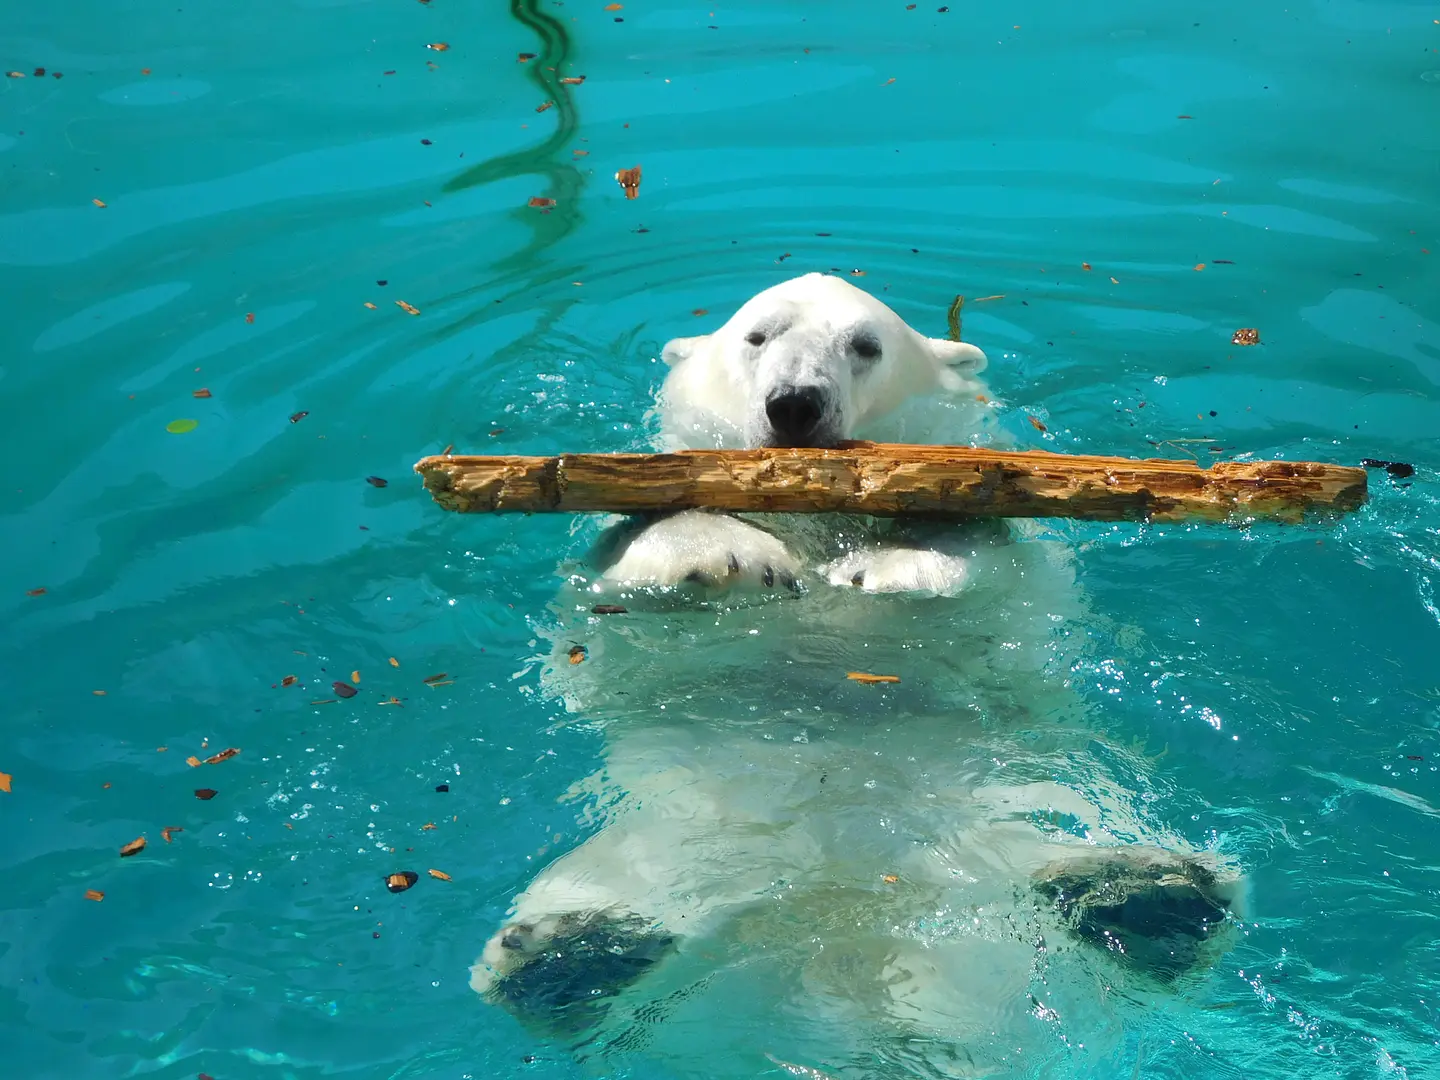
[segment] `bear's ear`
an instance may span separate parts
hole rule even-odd
[[[964,378],[974,377],[984,370],[989,362],[984,352],[972,344],[944,339],[930,338],[927,342],[935,359],[946,368]]]
[[[672,339],[664,345],[661,356],[662,360],[668,365],[672,366],[689,357],[708,341],[711,335]]]

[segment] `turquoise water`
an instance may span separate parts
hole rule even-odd
[[[268,1],[225,7],[10,5],[0,44],[11,77],[0,81],[3,501],[0,505],[0,769],[14,778],[0,802],[0,1038],[7,1076],[295,1078],[786,1075],[766,1055],[804,1027],[803,1006],[767,1019],[716,984],[690,1021],[688,1057],[619,1050],[584,1062],[474,996],[466,969],[530,875],[596,827],[563,793],[598,763],[600,735],[537,692],[536,630],[581,539],[564,519],[458,519],[431,505],[409,468],[440,449],[535,452],[642,447],[665,339],[710,329],[752,293],[795,273],[839,269],[935,336],[957,292],[1011,426],[1030,445],[1078,452],[1408,461],[1410,481],[1372,473],[1372,502],[1344,523],[1287,529],[1072,527],[1093,618],[1084,692],[1112,738],[1144,755],[1151,810],[1197,844],[1217,836],[1252,870],[1257,910],[1235,950],[1185,993],[1126,1012],[1120,1041],[1097,1059],[1035,1066],[1053,1076],[1421,1076],[1440,1065],[1440,677],[1440,510],[1434,487],[1440,414],[1440,31],[1435,4],[1311,0],[1292,5],[776,3],[668,4]],[[806,1063],[843,1076],[924,1074],[848,1067],[797,1036]],[[388,894],[383,876],[403,868],[422,875],[413,891]],[[612,176],[638,164],[644,180],[631,202]],[[1238,327],[1258,328],[1260,347],[1231,347]],[[229,746],[242,753],[215,765],[185,765]],[[357,696],[322,702],[358,671]]]

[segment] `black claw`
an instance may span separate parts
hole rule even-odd
[[[773,567],[767,565],[764,569],[762,576],[763,585],[767,588],[773,587],[775,577]]]
[[[797,592],[799,591],[799,584],[795,576],[787,571],[780,572],[780,581],[782,586],[787,589]]]
[[[728,554],[728,570],[730,575],[736,575],[740,573],[740,565],[738,559],[734,553]]]

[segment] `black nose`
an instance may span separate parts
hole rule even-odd
[[[766,415],[777,438],[792,445],[803,446],[813,436],[822,418],[824,410],[824,394],[818,386],[792,386],[772,393],[766,400]]]
[[[531,931],[530,926],[516,925],[505,930],[500,939],[501,947],[507,950],[520,950],[526,948]]]

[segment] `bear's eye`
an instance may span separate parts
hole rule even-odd
[[[880,343],[875,338],[867,336],[859,336],[853,340],[852,347],[857,356],[869,362],[879,358],[881,351]]]
[[[746,335],[745,339],[751,346],[758,347],[763,345],[766,339],[766,335],[760,331],[753,331]]]

